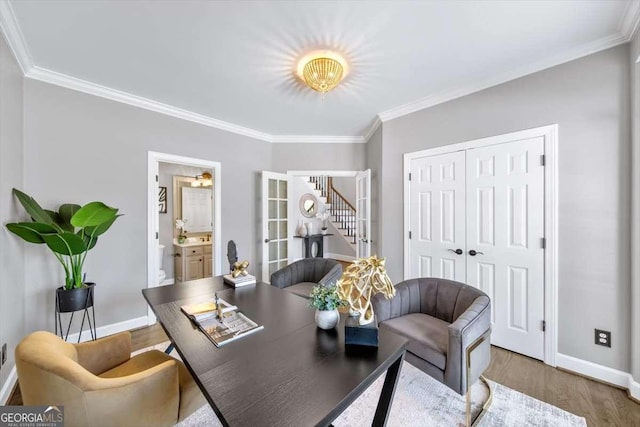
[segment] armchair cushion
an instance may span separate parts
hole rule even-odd
[[[284,288],[289,292],[302,297],[309,298],[312,288],[318,283],[306,282],[303,282]]]
[[[423,359],[428,361],[442,370],[445,370],[449,340],[448,331],[449,323],[443,321],[439,319],[420,313],[414,313],[386,321],[380,325],[380,329],[387,329],[398,334],[405,336],[410,339],[407,350]]]

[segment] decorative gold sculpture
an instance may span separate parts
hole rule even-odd
[[[232,272],[231,274],[233,278],[237,278],[239,276],[244,276],[248,275],[247,267],[249,266],[249,262],[250,261],[246,260],[242,262],[236,261],[232,266]]]
[[[383,293],[388,300],[395,295],[396,290],[386,272],[384,258],[379,258],[375,255],[368,258],[361,258],[355,261],[345,269],[344,273],[337,283],[340,297],[349,303],[351,310],[360,313],[359,324],[364,325],[371,323],[374,319],[374,314],[371,302],[371,297],[378,293]]]

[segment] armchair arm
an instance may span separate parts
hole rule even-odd
[[[91,390],[85,391],[85,398],[87,414],[92,423],[97,426],[118,425],[137,425],[142,426],[173,425],[178,421],[180,400],[179,377],[178,361],[166,361],[147,370],[123,377],[111,378],[107,379],[96,377],[89,386]]]
[[[94,375],[98,375],[112,368],[125,362],[130,359],[131,351],[131,336],[129,332],[123,332],[100,339],[79,344],[74,344],[78,358],[78,363]]]
[[[490,334],[491,322],[489,297],[480,296],[448,327],[449,343],[448,349],[447,364],[445,372],[445,382],[461,394],[465,393],[467,389],[467,351],[472,344],[478,344],[470,355],[472,361],[470,381],[475,382],[479,376],[488,366],[490,359]],[[484,336],[484,341],[480,339]]]
[[[341,278],[342,274],[342,264],[336,264],[330,269],[328,273],[321,278],[318,283],[324,286],[334,284]]]

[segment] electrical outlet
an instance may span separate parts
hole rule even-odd
[[[7,343],[5,343],[2,345],[1,354],[1,361],[0,366],[4,365],[6,361],[7,355]]]
[[[597,329],[595,329],[595,344],[611,348],[611,332]]]

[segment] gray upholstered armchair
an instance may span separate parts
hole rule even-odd
[[[407,280],[396,285],[396,296],[389,301],[381,294],[375,295],[372,301],[379,328],[389,330],[406,337],[410,340],[405,357],[407,361],[460,394],[466,394],[468,390],[467,381],[471,384],[475,383],[490,363],[490,335],[491,321],[489,297],[478,289],[455,281],[433,278],[420,278]]]
[[[318,284],[326,285],[335,283],[342,276],[342,266],[339,262],[332,259],[320,258],[306,258],[295,262],[277,271],[271,275],[271,285],[286,290],[302,297],[309,298],[312,287]]]

